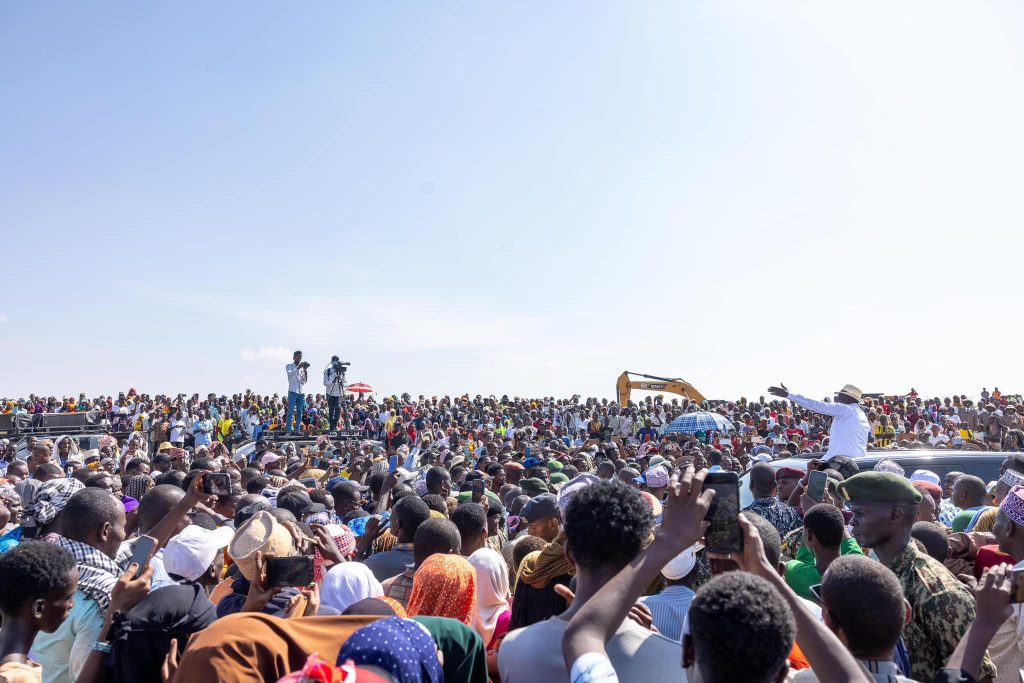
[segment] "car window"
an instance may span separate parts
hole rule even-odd
[[[939,478],[941,483],[947,473],[954,471],[958,471],[977,476],[987,483],[998,479],[1002,458],[979,457],[975,458],[965,457],[962,461],[937,463],[930,461],[921,461],[916,459],[896,457],[892,459],[905,469],[905,477],[909,477],[919,469],[924,469],[934,472]],[[753,496],[749,489],[749,472],[745,472],[740,477],[739,481],[741,509],[750,505],[753,501]],[[788,459],[783,461],[774,461],[770,463],[775,469],[785,466],[793,467],[806,470],[808,460],[798,459]],[[863,463],[864,470],[870,470],[876,462]]]
[[[749,488],[749,470],[740,475],[739,479],[740,499],[740,508],[742,509],[750,505],[753,501],[753,496]],[[806,470],[808,460],[794,459],[773,461],[770,463],[773,468],[777,470],[784,466],[793,467],[799,469]]]
[[[941,482],[949,472],[958,471],[977,476],[987,483],[998,479],[999,473],[999,462],[994,462],[986,458],[985,460],[979,459],[967,459],[958,463],[945,463],[941,464],[931,463],[923,463],[919,466],[916,464],[898,463],[906,469],[905,476],[910,477],[917,469],[926,469],[937,474]]]

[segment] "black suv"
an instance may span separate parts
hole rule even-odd
[[[922,469],[931,471],[938,475],[941,480],[948,472],[958,471],[980,477],[983,481],[988,482],[998,479],[1001,465],[1006,458],[1017,454],[1006,452],[986,452],[951,450],[879,450],[868,452],[865,456],[855,459],[861,471],[870,471],[879,460],[890,459],[904,469],[905,476],[909,477],[914,471]],[[790,467],[805,470],[810,459],[821,456],[821,454],[801,454],[790,458],[775,460],[768,463],[774,468]],[[740,490],[741,508],[747,507],[753,500],[747,481],[749,471],[740,475]]]

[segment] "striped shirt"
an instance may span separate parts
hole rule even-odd
[[[675,641],[681,641],[684,621],[696,592],[683,585],[670,585],[656,595],[642,597],[641,601],[651,610],[654,624],[662,635]]]

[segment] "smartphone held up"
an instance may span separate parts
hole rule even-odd
[[[266,559],[266,587],[270,588],[299,587],[307,586],[313,582],[313,557],[306,555],[287,557],[272,557]]]
[[[144,572],[157,548],[157,539],[151,536],[146,535],[142,535],[136,542],[129,564],[137,564],[138,568],[133,578],[137,579]]]
[[[823,502],[825,491],[827,484],[828,476],[826,472],[818,470],[808,471],[808,485],[806,490],[806,494],[818,503]]]
[[[705,518],[709,523],[705,536],[705,547],[708,552],[726,554],[743,552],[743,536],[738,517],[740,510],[739,481],[736,472],[709,472],[704,481],[703,490],[712,489],[716,492]]]
[[[204,493],[211,495],[227,495],[231,493],[231,476],[227,473],[206,473],[203,478],[203,485]]]

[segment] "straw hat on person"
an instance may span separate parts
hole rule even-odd
[[[836,393],[853,399],[857,403],[862,403],[862,391],[858,388],[851,384],[846,384],[841,390]]]
[[[239,570],[248,581],[253,581],[256,575],[256,552],[262,552],[265,557],[286,557],[293,553],[294,548],[291,534],[286,527],[279,523],[269,512],[262,510],[251,518],[236,531],[228,549],[228,554],[238,566]]]

